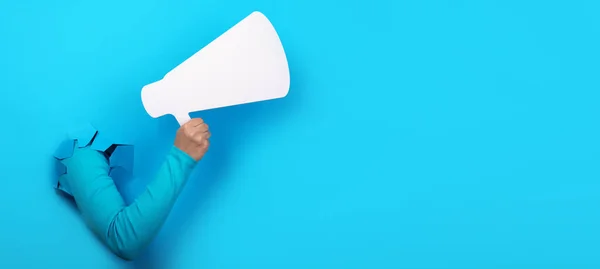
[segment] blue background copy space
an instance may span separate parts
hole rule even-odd
[[[154,1],[0,0],[0,91],[2,187],[0,191],[0,267],[5,268],[382,268],[600,268],[600,192],[599,66],[599,1],[396,1],[386,0],[358,1],[309,0],[299,1],[250,0]],[[276,27],[288,56],[292,81],[289,95],[284,99],[194,113],[208,122],[213,133],[211,149],[194,174],[156,240],[139,260],[125,263],[110,253],[91,235],[72,206],[52,190],[52,154],[71,126],[88,122],[135,145],[137,179],[121,187],[129,201],[151,180],[173,141],[177,124],[171,116],[153,120],[145,113],[140,100],[140,88],[160,77],[256,9],[264,13]]]

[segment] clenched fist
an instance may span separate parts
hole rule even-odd
[[[208,129],[208,125],[200,118],[195,118],[186,123],[180,127],[176,134],[175,142],[174,143],[176,147],[186,153],[195,160],[198,161],[204,156],[209,147],[209,139],[211,135]]]

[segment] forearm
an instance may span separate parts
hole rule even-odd
[[[127,259],[132,259],[152,241],[169,214],[171,209],[195,166],[196,162],[186,154],[178,149],[173,147],[154,179],[145,190],[131,205],[127,206],[117,189],[112,179],[108,175],[108,163],[102,153],[88,149],[79,149],[71,159],[66,162],[71,189],[76,202],[87,224],[111,250],[121,257]]]
[[[110,248],[122,257],[130,259],[134,257],[149,244],[159,231],[169,214],[176,200],[188,179],[194,167],[196,162],[177,148],[173,147],[154,179],[140,196],[130,205],[126,207],[113,218],[107,229],[106,241]]]

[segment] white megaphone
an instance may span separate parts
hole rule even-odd
[[[290,83],[289,67],[283,47],[276,31],[268,19],[261,12],[254,12],[169,72],[160,80],[143,87],[141,95],[144,108],[151,117],[156,118],[168,114],[173,115],[181,126],[191,119],[188,113],[197,111],[261,101],[285,97],[289,91]]]

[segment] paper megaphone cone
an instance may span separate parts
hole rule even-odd
[[[173,115],[181,125],[190,120],[189,113],[197,111],[261,101],[285,97],[289,91],[290,81],[289,67],[283,47],[276,31],[268,19],[261,12],[254,12],[192,56],[165,75],[163,79],[143,87],[141,96],[144,107],[148,114],[155,118],[168,114]]]

